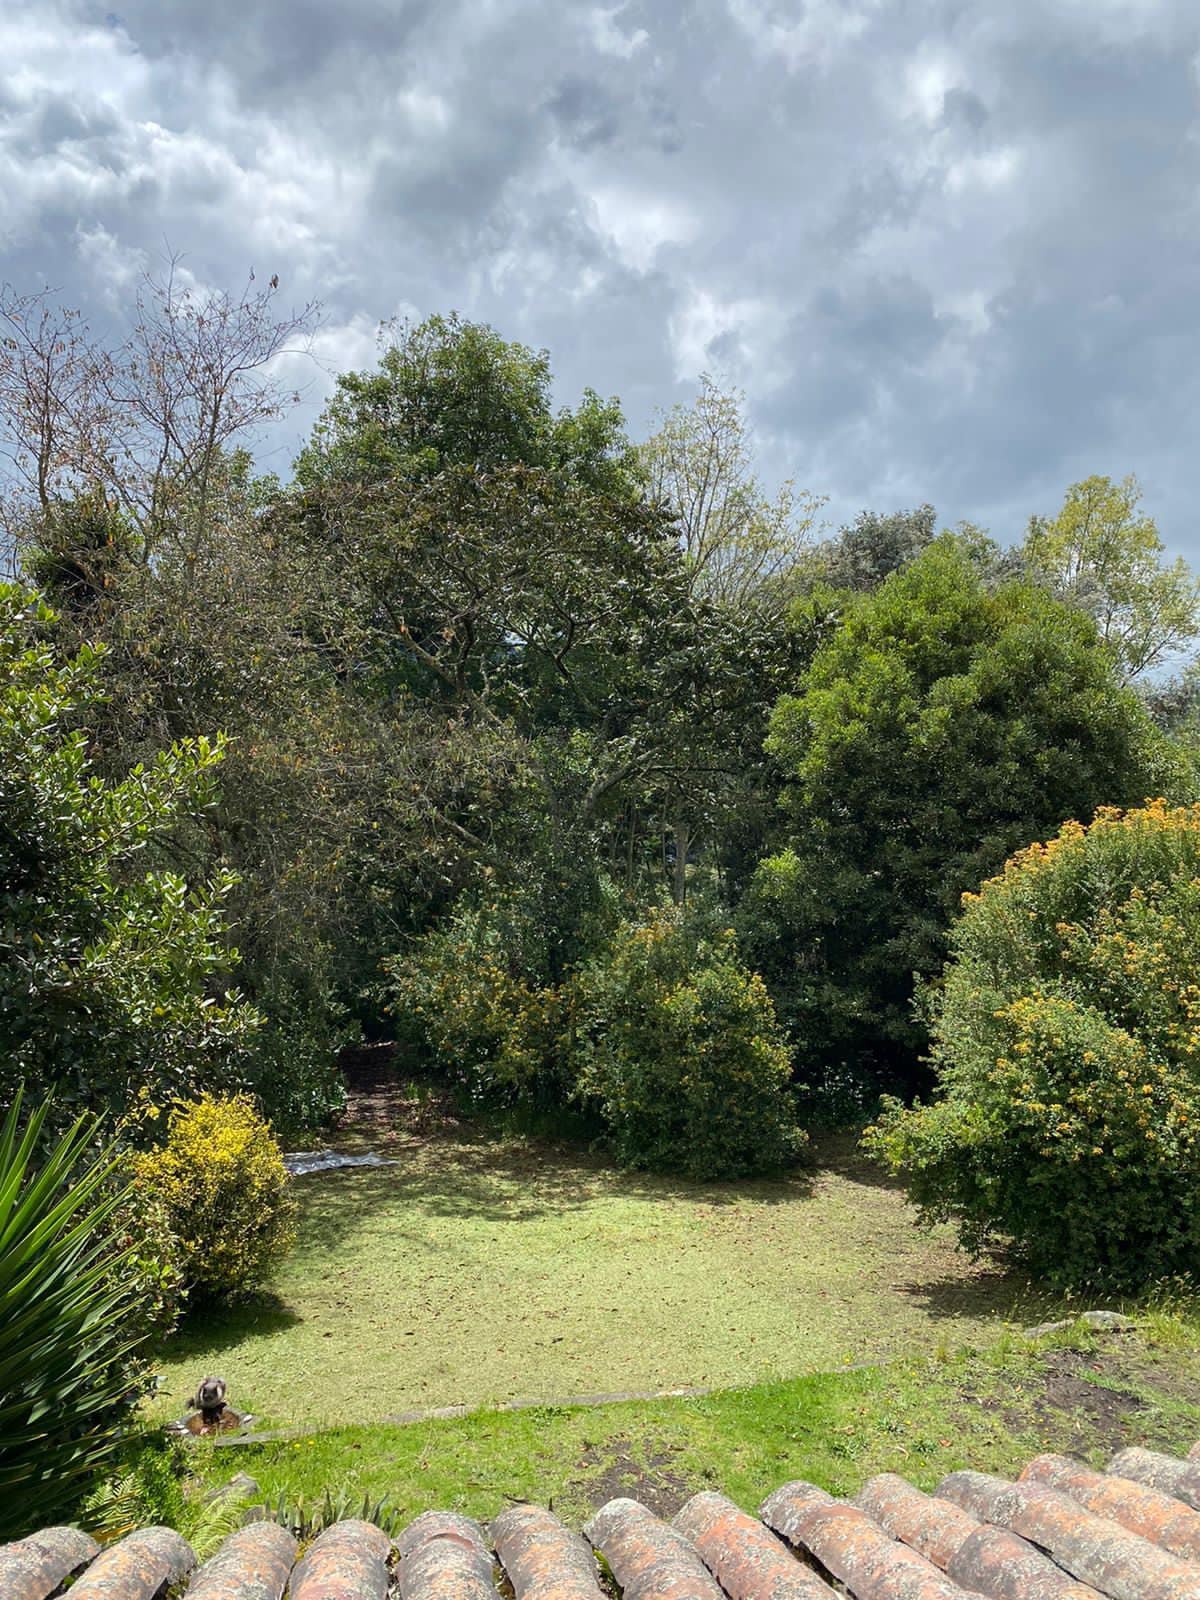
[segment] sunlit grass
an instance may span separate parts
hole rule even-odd
[[[805,1377],[692,1397],[573,1408],[543,1407],[398,1426],[344,1427],[250,1447],[197,1446],[189,1460],[204,1486],[225,1481],[238,1469],[252,1473],[268,1499],[314,1500],[326,1489],[385,1497],[402,1517],[439,1506],[487,1519],[516,1499],[549,1505],[575,1526],[610,1495],[629,1491],[668,1513],[694,1490],[716,1486],[749,1509],[783,1481],[802,1477],[838,1494],[851,1494],[876,1472],[895,1470],[926,1490],[961,1466],[1013,1476],[1034,1454],[1047,1449],[1070,1451],[1102,1466],[1114,1449],[1132,1442],[1182,1452],[1200,1436],[1200,1338],[1196,1322],[1179,1320],[1161,1348],[1146,1333],[1095,1336],[1078,1327],[1040,1341],[1006,1337],[980,1350]],[[1102,1390],[1121,1402],[1107,1415]],[[1094,1388],[1098,1406],[1085,1403]]]
[[[379,1422],[414,1409],[761,1382],[991,1337],[1004,1319],[1033,1320],[1041,1313],[1018,1282],[961,1257],[947,1232],[921,1233],[901,1195],[854,1155],[850,1140],[828,1144],[816,1169],[782,1182],[704,1186],[623,1172],[577,1148],[461,1130],[452,1135],[375,1140],[399,1165],[318,1175],[296,1180],[301,1209],[299,1244],[264,1302],[193,1325],[164,1352],[162,1411],[180,1410],[198,1374],[214,1369],[228,1380],[232,1401],[275,1426]]]

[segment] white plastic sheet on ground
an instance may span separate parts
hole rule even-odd
[[[283,1153],[284,1166],[290,1175],[297,1176],[343,1168],[360,1167],[376,1167],[398,1164],[394,1159],[383,1158],[372,1152],[356,1155],[343,1154],[326,1149],[319,1151]]]

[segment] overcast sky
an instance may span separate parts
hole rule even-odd
[[[288,300],[324,303],[319,352],[328,368],[369,364],[380,319],[455,309],[551,353],[561,400],[575,402],[585,384],[620,397],[635,435],[711,370],[745,389],[765,473],[829,497],[831,517],[933,501],[945,522],[976,519],[1007,540],[1088,472],[1138,473],[1167,543],[1198,561],[1196,416],[1200,389],[1200,4],[1193,0],[638,0],[608,6],[549,0],[128,0],[115,11],[83,0],[4,0],[0,7],[0,274],[22,289],[52,283],[99,324],[119,318],[140,272],[176,249],[199,281],[228,288],[278,272]],[[300,420],[269,463],[285,471]],[[310,410],[329,381],[311,368]]]

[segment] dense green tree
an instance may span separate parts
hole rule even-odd
[[[452,465],[484,473],[496,467],[523,464],[608,493],[628,493],[630,456],[619,405],[588,390],[578,410],[552,409],[551,370],[547,353],[504,341],[491,327],[452,315],[386,327],[377,369],[341,375],[333,398],[296,463],[296,477],[303,487],[409,481],[433,476]]]
[[[0,1095],[9,1100],[22,1080],[53,1096],[60,1116],[101,1109],[127,1110],[144,1090],[156,1102],[200,1084],[243,1084],[252,1073],[252,1039],[260,1019],[228,986],[237,954],[228,947],[223,904],[232,885],[227,873],[189,881],[176,872],[151,868],[149,846],[185,811],[196,812],[211,802],[213,773],[225,746],[202,738],[177,743],[114,784],[90,773],[85,733],[69,729],[95,692],[98,654],[85,648],[66,664],[57,664],[44,638],[55,617],[30,591],[0,585],[0,1014]]]
[[[806,587],[821,583],[833,589],[869,592],[875,589],[891,574],[904,568],[930,544],[936,535],[936,513],[931,505],[884,514],[863,510],[852,524],[841,527],[837,535],[816,545],[799,569]]]
[[[947,929],[962,893],[975,887],[1017,846],[1103,804],[1125,804],[1189,781],[1132,691],[1123,687],[1090,619],[1027,582],[990,585],[971,541],[944,533],[903,570],[851,606],[794,691],[781,698],[772,715],[769,748],[787,776],[788,846],[762,864],[743,910],[747,952],[773,979],[805,1069],[815,1075],[835,1063],[873,1062],[885,1078],[910,1082],[924,1034],[912,1011],[915,987],[938,973],[945,957]]]

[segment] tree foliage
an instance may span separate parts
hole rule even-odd
[[[491,327],[455,316],[433,316],[420,323],[387,324],[382,331],[380,360],[375,371],[341,374],[335,394],[295,466],[301,486],[405,483],[433,476],[448,467],[464,467],[481,474],[502,466],[535,466],[563,481],[618,495],[628,491],[629,454],[619,405],[587,391],[579,409],[554,411],[550,400],[551,372],[548,353],[504,341]]]
[[[1036,1269],[1068,1283],[1136,1287],[1166,1275],[1193,1272],[1200,1231],[1200,994],[1195,981],[1195,952],[1200,935],[1200,806],[1172,809],[1160,800],[1131,812],[1103,809],[1087,828],[1070,821],[1049,842],[1024,848],[976,895],[969,895],[952,938],[952,959],[935,1008],[934,1055],[940,1096],[928,1106],[891,1107],[874,1132],[873,1143],[905,1181],[927,1220],[953,1220],[969,1249],[1008,1238]]]
[[[59,665],[44,637],[56,619],[43,602],[16,585],[0,588],[0,1005],[5,1021],[0,1043],[0,1086],[8,1098],[23,1079],[54,1095],[60,1115],[82,1108],[124,1110],[144,1088],[167,1096],[201,1082],[241,1081],[247,1071],[257,1016],[227,984],[237,955],[227,944],[223,905],[231,887],[228,874],[189,881],[178,872],[150,867],[148,849],[185,811],[198,812],[211,802],[214,772],[225,750],[222,738],[179,742],[118,782],[107,783],[91,773],[85,732],[70,723],[84,712],[94,691],[99,657],[88,648]]]
[[[744,396],[734,390],[723,390],[709,374],[703,374],[697,399],[691,407],[678,405],[660,419],[659,429],[637,451],[637,465],[651,499],[670,510],[682,548],[689,590],[723,607],[739,607],[783,591],[786,581],[805,549],[821,502],[785,483],[772,498],[762,488],[754,475],[752,443],[744,412]]]
[[[794,691],[780,698],[772,715],[769,747],[787,776],[788,845],[762,864],[743,914],[749,953],[773,979],[786,1017],[812,1070],[829,1061],[864,1060],[911,1078],[923,1031],[912,1010],[916,983],[936,976],[945,957],[947,929],[960,895],[991,873],[1020,842],[1107,803],[1136,801],[1171,776],[1172,761],[1134,693],[1121,686],[1088,618],[1025,581],[990,586],[968,540],[943,534],[914,561],[848,608],[839,629],[822,645]],[[1182,762],[1172,781],[1187,781]]]
[[[834,538],[823,541],[812,549],[800,569],[807,586],[820,582],[833,589],[870,593],[892,574],[900,571],[918,556],[936,537],[936,513],[930,504],[885,515],[863,510],[852,524],[843,527]]]
[[[580,970],[571,990],[573,1074],[578,1097],[598,1107],[618,1158],[627,1165],[682,1173],[694,1178],[729,1178],[780,1170],[796,1162],[804,1146],[791,1092],[789,1055],[763,980],[739,960],[733,930],[672,906],[623,922]]]
[[[1053,587],[1054,591],[1095,618],[1100,636],[1126,678],[1133,678],[1162,664],[1200,636],[1200,583],[1181,558],[1169,564],[1154,520],[1140,511],[1141,489],[1132,475],[1119,483],[1096,475],[1071,486],[1055,518],[1031,518],[1023,552],[1030,569]]]
[[[46,594],[6,599],[3,806],[5,988],[17,1021],[0,1074],[32,1073],[90,1104],[147,1088],[180,1095],[249,1088],[278,1126],[313,1125],[339,1106],[337,1050],[364,1029],[397,1028],[427,1064],[483,1100],[563,1101],[594,1065],[589,1101],[617,1127],[629,1084],[668,1129],[651,1160],[685,1161],[667,1101],[684,1093],[666,1060],[631,1065],[640,1008],[719,1078],[773,1081],[780,1036],[750,973],[766,978],[803,1086],[831,1098],[854,1079],[911,1084],[925,1036],[912,1004],[940,972],[956,900],[1029,838],[1154,791],[1186,796],[1197,746],[1191,678],[1131,693],[1119,679],[1150,672],[1196,633],[1196,581],[1170,565],[1131,485],[1089,479],[1013,553],[970,527],[936,538],[933,508],[870,513],[814,544],[817,500],[759,483],[743,398],[709,379],[635,448],[615,399],[557,405],[549,357],[457,315],[387,327],[371,368],[342,375],[288,482],[255,475],[252,437],[292,399],[277,380],[314,326],[315,308],[281,312],[277,282],[227,296],[200,288],[176,262],[163,282],[143,284],[125,331],[104,341],[47,295],[0,297],[0,431],[9,462],[2,514],[23,576]],[[738,946],[690,933],[689,911],[662,912],[663,890],[740,927]],[[675,976],[636,967],[634,930],[655,926]],[[738,1170],[753,1163],[737,1129],[708,1141]],[[607,1043],[575,1008],[589,995],[613,1009]]]
[[[175,258],[162,277],[145,277],[138,291],[129,330],[114,343],[96,338],[79,312],[61,306],[48,291],[22,295],[7,285],[0,289],[0,430],[12,476],[6,507],[9,531],[21,541],[44,539],[61,509],[81,496],[100,496],[127,521],[140,561],[150,562],[167,546],[185,554],[204,538],[208,520],[217,510],[224,464],[244,437],[285,409],[291,398],[276,376],[275,359],[295,344],[302,349],[318,313],[314,304],[288,314],[277,311],[278,277],[260,289],[252,277],[239,294],[202,292]]]

